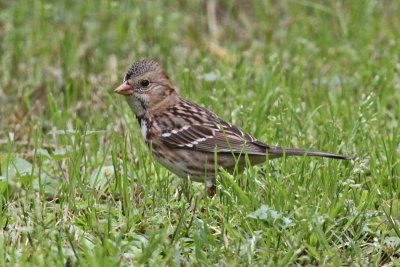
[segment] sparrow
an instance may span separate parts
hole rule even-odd
[[[143,138],[156,160],[173,173],[182,178],[187,178],[199,182],[204,182],[210,195],[215,195],[216,176],[215,167],[221,167],[232,173],[237,167],[240,172],[246,165],[246,155],[252,166],[266,161],[266,158],[273,159],[285,156],[311,156],[331,158],[343,160],[351,160],[349,156],[314,150],[307,150],[299,148],[285,148],[267,145],[244,131],[219,117],[209,110],[180,96],[168,77],[158,62],[151,59],[143,59],[130,66],[123,79],[123,83],[114,90],[114,92],[123,95],[138,120]]]

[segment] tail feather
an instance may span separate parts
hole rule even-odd
[[[339,159],[344,160],[351,160],[352,158],[348,156],[326,152],[314,150],[308,150],[296,148],[289,148],[273,147],[269,147],[267,151],[271,158],[286,156],[311,156],[322,157]]]

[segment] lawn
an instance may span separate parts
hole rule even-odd
[[[399,266],[400,259],[400,1],[342,1],[216,1],[20,1],[4,0],[0,5],[0,266],[209,266],[262,266],[310,265],[315,266]],[[217,197],[195,201],[205,186],[179,179],[153,160],[143,141],[137,121],[122,96],[113,93],[130,64],[144,57],[157,58],[182,95],[212,110],[217,114],[269,144],[335,152],[353,156],[352,161],[302,157],[271,160],[249,168],[241,175],[232,175],[221,170],[218,180]],[[189,207],[196,203],[196,211],[189,212]]]

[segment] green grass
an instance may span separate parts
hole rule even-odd
[[[147,1],[125,2],[124,1],[0,1],[0,266],[121,266],[249,265],[398,266],[400,254],[400,66],[399,62],[400,40],[400,3],[396,1],[247,1],[212,1],[208,4],[198,1]],[[153,161],[142,140],[137,122],[123,98],[112,93],[130,64],[145,56],[159,59],[181,94],[204,106],[270,144],[318,149],[356,156],[352,162],[310,158],[279,159],[247,169],[243,175],[233,176],[223,172],[218,179],[218,194],[216,199],[201,199],[194,214],[187,210],[204,189],[201,184],[185,183]],[[174,200],[175,190],[181,191],[181,198]]]

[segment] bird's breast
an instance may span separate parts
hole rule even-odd
[[[147,124],[147,120],[143,119],[142,118],[140,125],[141,123],[140,127],[141,125],[141,132],[143,137],[146,142],[147,139],[147,135],[148,129]]]
[[[139,122],[142,136],[147,145],[149,145],[155,141],[156,141],[158,135],[159,135],[158,131],[159,131],[153,118],[151,117],[143,116],[145,117],[140,118]]]

